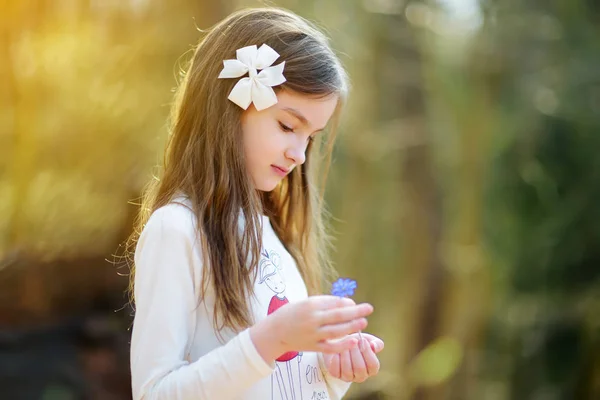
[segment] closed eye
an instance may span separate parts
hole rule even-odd
[[[280,122],[279,123],[279,124],[282,130],[286,132],[293,132],[293,129],[287,126]]]
[[[280,127],[283,131],[288,132],[294,132],[294,129],[289,127],[286,125],[280,122],[279,123]],[[313,136],[309,136],[307,139],[308,142],[311,142],[315,140],[315,137]]]

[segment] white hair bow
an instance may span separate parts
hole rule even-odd
[[[276,59],[279,58],[279,54],[269,46],[265,43],[259,48],[255,45],[240,48],[236,52],[237,59],[231,59],[222,61],[224,66],[218,78],[235,78],[240,77],[248,73],[248,77],[243,78],[238,81],[227,98],[245,110],[253,101],[255,108],[259,111],[269,107],[277,103],[277,98],[272,86],[279,85],[286,81],[282,73],[284,67],[285,61],[275,66],[271,66]],[[257,73],[260,68],[261,72]]]

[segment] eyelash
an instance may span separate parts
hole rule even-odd
[[[291,128],[287,126],[280,122],[279,123],[279,124],[281,128],[284,132],[293,132],[295,131]],[[315,139],[313,136],[309,136],[308,139],[309,142],[311,142]]]
[[[282,130],[286,132],[293,132],[293,129],[287,126],[280,122],[279,123],[279,124]]]

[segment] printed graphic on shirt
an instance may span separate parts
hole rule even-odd
[[[283,354],[276,359],[276,367],[274,372],[271,376],[271,399],[298,400],[329,399],[325,386],[324,378],[319,366],[316,354],[311,353],[312,362],[302,364],[303,352],[291,351]],[[289,303],[285,291],[286,287],[284,275],[282,271],[281,258],[277,252],[264,249],[261,253],[261,258],[259,264],[259,284],[265,284],[274,294],[269,303],[267,315],[271,314],[281,307]],[[303,386],[308,392],[305,397],[303,390]],[[312,388],[320,388],[315,390]]]

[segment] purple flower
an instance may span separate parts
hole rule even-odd
[[[354,292],[357,287],[356,281],[348,278],[340,278],[332,284],[332,289],[331,294],[335,296],[344,297],[353,296]]]

